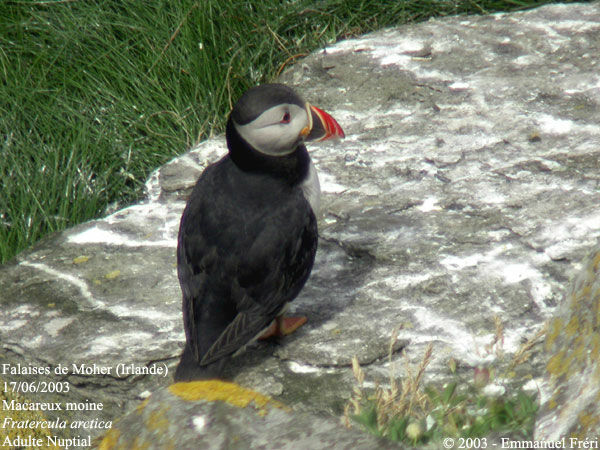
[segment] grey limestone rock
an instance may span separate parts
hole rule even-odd
[[[600,245],[597,245],[589,256],[567,292],[557,314],[549,322],[544,346],[547,355],[546,374],[543,389],[543,401],[536,425],[536,438],[545,441],[557,441],[564,437],[571,438],[582,441],[600,436]]]
[[[151,397],[132,412],[122,418],[116,425],[98,444],[100,449],[137,448],[164,449],[168,448],[235,449],[348,449],[399,448],[390,442],[355,430],[347,430],[333,418],[322,417],[318,419],[306,413],[293,413],[289,408],[262,395],[231,383],[208,381],[178,383],[153,393]]]

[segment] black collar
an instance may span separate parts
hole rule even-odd
[[[228,119],[226,130],[226,136],[230,157],[237,167],[244,171],[250,172],[267,174],[284,180],[291,185],[295,185],[300,183],[307,177],[310,163],[310,158],[306,148],[301,142],[293,152],[288,155],[282,156],[276,156],[266,155],[257,151],[244,140],[236,130],[231,118]]]

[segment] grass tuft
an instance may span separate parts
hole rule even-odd
[[[511,390],[507,389],[502,396],[487,394],[484,389],[495,370],[479,367],[473,368],[473,380],[467,383],[456,375],[456,362],[451,359],[448,366],[456,378],[442,386],[422,385],[424,373],[431,360],[433,352],[432,343],[427,347],[419,365],[413,370],[405,357],[405,374],[401,380],[396,378],[392,358],[392,349],[399,333],[396,329],[391,335],[389,356],[390,368],[389,387],[377,385],[374,390],[364,389],[365,375],[355,356],[352,360],[352,370],[356,381],[351,398],[345,409],[344,419],[346,426],[350,427],[354,421],[373,434],[410,445],[440,444],[444,438],[482,438],[494,433],[507,433],[512,436],[531,437],[538,405],[537,394],[528,394],[520,388]],[[544,334],[542,329],[523,345],[507,366],[509,371],[528,359],[535,344],[540,342]],[[502,359],[503,325],[497,318],[494,338],[486,350]]]

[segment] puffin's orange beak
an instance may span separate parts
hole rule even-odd
[[[330,139],[336,139],[344,138],[345,135],[341,127],[333,117],[324,111],[314,106],[307,103],[307,111],[309,119],[309,126],[305,127],[301,132],[301,135],[304,136],[306,141],[316,141],[318,142]]]

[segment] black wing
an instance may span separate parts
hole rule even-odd
[[[207,171],[202,177],[182,218],[178,246],[178,271],[183,293],[184,322],[187,340],[196,359],[202,365],[207,365],[242,348],[268,326],[286,304],[297,296],[310,274],[317,247],[317,227],[314,215],[300,191],[278,190],[280,186],[272,186],[268,194],[259,200],[257,195],[265,193],[264,186],[256,186],[244,193],[235,193],[223,188],[231,184],[210,181],[218,176]]]

